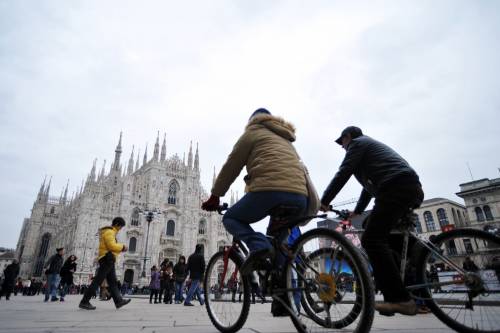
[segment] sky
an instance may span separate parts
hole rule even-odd
[[[104,160],[112,161],[119,134],[123,132],[123,165],[129,158],[133,144],[142,154],[147,144],[150,157],[158,131],[161,137],[166,133],[167,155],[187,153],[191,141],[199,144],[203,186],[209,191],[214,167],[219,170],[254,110],[262,106],[297,126],[296,147],[321,195],[346,153],[333,141],[346,126],[357,125],[367,134],[391,146],[411,164],[420,176],[427,198],[442,197],[462,202],[456,195],[460,184],[475,179],[499,177],[500,107],[500,1],[140,1],[0,1],[0,246],[15,248],[24,217],[28,217],[39,188],[45,176],[52,177],[51,194],[58,197],[69,179],[70,192],[75,191],[89,172],[95,157],[100,168]],[[357,197],[362,188],[353,178],[333,202],[339,202]],[[244,185],[240,177],[232,187],[242,195]]]

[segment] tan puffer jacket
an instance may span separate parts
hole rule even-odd
[[[212,194],[218,196],[224,196],[230,186],[238,176],[245,165],[247,170],[246,191],[250,192],[269,191],[281,191],[302,194],[307,196],[306,182],[303,167],[292,145],[295,140],[295,129],[293,125],[278,117],[265,114],[252,117],[243,134],[238,140],[218,176],[212,189]]]

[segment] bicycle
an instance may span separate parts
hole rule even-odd
[[[374,296],[372,282],[367,266],[360,253],[343,235],[332,230],[320,228],[309,231],[297,238],[290,246],[283,244],[287,237],[289,230],[303,222],[312,218],[323,218],[327,215],[297,217],[297,207],[289,206],[279,206],[272,210],[267,236],[273,246],[275,255],[269,260],[260,262],[256,271],[244,276],[240,273],[239,268],[248,255],[249,251],[243,242],[233,239],[233,243],[212,256],[207,266],[204,280],[206,307],[211,321],[218,330],[224,333],[237,331],[243,327],[249,313],[251,284],[260,284],[264,296],[270,296],[273,300],[273,311],[281,308],[291,319],[298,332],[326,332],[353,324],[355,332],[366,332],[370,330],[374,315]],[[345,304],[337,305],[339,290],[350,289],[351,303],[347,307],[347,315],[341,312],[346,309]],[[234,280],[239,280],[243,299],[241,303],[234,301]],[[227,209],[227,204],[218,208],[220,214]],[[323,256],[319,252],[328,254]]]
[[[481,230],[464,228],[443,232],[427,241],[415,232],[415,214],[410,209],[407,214],[402,218],[391,233],[392,244],[398,243],[402,246],[399,259],[401,276],[408,290],[414,299],[427,306],[437,318],[455,331],[468,333],[475,332],[500,332],[500,270],[491,270],[491,263],[500,257],[500,238],[492,234]],[[360,244],[358,236],[363,233],[363,229],[355,229],[349,219],[349,212],[336,210],[330,207],[330,211],[334,212],[341,220],[338,227],[339,231],[356,243]],[[459,266],[465,256],[474,258],[475,262],[479,262],[478,271],[468,271]],[[447,270],[437,274],[436,267],[449,268]],[[364,258],[368,261],[368,257],[365,251],[359,247]]]

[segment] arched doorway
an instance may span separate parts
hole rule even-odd
[[[35,269],[33,275],[38,277],[42,275],[43,268],[45,263],[48,249],[51,238],[51,234],[50,233],[46,233],[42,236],[41,241],[41,243],[36,261],[35,265]]]
[[[129,287],[130,286],[133,284],[134,274],[134,270],[131,269],[127,269],[125,272],[124,277],[124,282],[128,283]]]

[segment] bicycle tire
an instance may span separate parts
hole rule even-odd
[[[213,308],[212,302],[210,296],[210,282],[209,280],[212,275],[212,270],[217,269],[216,264],[221,258],[224,258],[224,251],[219,251],[212,256],[207,266],[204,278],[204,289],[205,305],[210,319],[213,325],[222,333],[234,333],[241,329],[245,323],[248,317],[250,305],[250,284],[249,277],[239,274],[241,280],[243,284],[243,304],[241,308],[241,311],[237,318],[233,323],[229,324],[222,323],[218,316]],[[239,268],[244,260],[241,257],[232,251],[230,251],[229,259]]]
[[[431,310],[435,316],[448,326],[458,332],[465,333],[500,333],[500,328],[492,330],[484,330],[467,326],[457,321],[458,316],[454,319],[444,312],[432,295],[431,288],[424,288],[420,290],[426,304]],[[432,241],[435,246],[439,246],[444,244],[455,238],[462,237],[473,237],[497,244],[500,249],[500,238],[490,233],[481,230],[473,229],[464,229],[457,229],[442,233],[436,236]],[[431,254],[431,252],[426,248],[422,248],[417,261],[417,273],[418,283],[427,283],[427,262]],[[500,316],[500,306],[498,313]]]
[[[374,306],[375,302],[373,282],[368,269],[368,265],[361,255],[358,249],[343,235],[333,230],[322,228],[316,228],[305,233],[296,240],[292,248],[293,258],[295,259],[289,261],[286,267],[284,278],[287,288],[292,288],[292,274],[294,263],[302,248],[310,239],[316,238],[320,239],[322,237],[330,239],[342,247],[343,255],[345,257],[349,256],[351,262],[355,269],[357,274],[357,278],[360,282],[361,298],[361,307],[359,311],[355,310],[353,314],[355,318],[341,322],[324,323],[319,320],[310,312],[311,310],[306,303],[306,297],[301,297],[301,303],[304,308],[308,319],[312,320],[327,331],[344,327],[353,322],[359,317],[359,320],[354,331],[360,333],[369,332],[373,323],[374,315]],[[299,332],[309,332],[305,324],[301,322],[300,315],[298,320],[291,316],[291,319],[294,325]],[[287,300],[291,305],[293,301],[293,292],[287,292]],[[332,327],[332,324],[336,324],[338,327]]]

